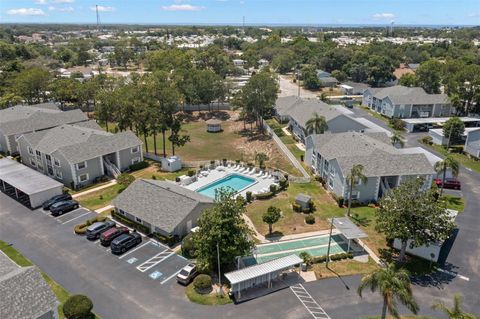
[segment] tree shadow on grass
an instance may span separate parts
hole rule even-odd
[[[356,213],[353,213],[351,217],[357,226],[359,226],[368,227],[372,221],[372,220],[366,217],[360,216]]]
[[[265,238],[271,241],[275,241],[279,240],[284,236],[283,232],[279,231],[273,231],[272,234],[267,234],[266,233]]]

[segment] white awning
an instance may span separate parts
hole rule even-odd
[[[249,267],[231,272],[225,274],[225,277],[230,281],[231,285],[237,284],[246,281],[259,277],[288,269],[294,266],[303,262],[301,258],[294,254],[287,256],[276,259],[260,264]]]
[[[348,239],[355,239],[368,237],[368,235],[364,232],[352,222],[349,218],[345,217],[341,217],[337,218],[333,218],[333,224],[337,230],[338,230]]]

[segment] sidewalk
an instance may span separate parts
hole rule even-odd
[[[97,191],[102,189],[110,187],[116,184],[117,184],[117,180],[113,180],[103,185],[90,189],[87,190],[83,192],[77,193],[71,196],[74,198],[74,199],[80,197]]]

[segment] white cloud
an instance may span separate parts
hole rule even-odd
[[[205,9],[205,7],[201,6],[195,6],[188,4],[171,4],[173,5],[165,6],[161,6],[162,10],[169,11],[199,11]]]
[[[51,3],[56,4],[67,4],[71,3],[70,4],[75,2],[75,0],[51,0]]]
[[[46,15],[44,11],[40,9],[34,8],[19,8],[17,9],[11,9],[7,11],[7,14],[10,15],[31,16],[42,16]]]
[[[66,7],[60,7],[50,6],[47,8],[51,11],[66,12],[73,12],[74,10],[74,8],[70,6]]]
[[[35,3],[40,5],[55,4],[71,4],[75,2],[75,0],[34,0]]]
[[[377,20],[382,19],[394,19],[395,17],[396,16],[392,13],[377,13],[372,16],[372,17]]]
[[[37,5],[38,4],[44,5],[47,4],[47,0],[36,0],[34,1]]]
[[[115,8],[110,6],[100,6],[99,4],[98,9],[98,11],[101,12],[110,12],[115,11]],[[92,11],[96,11],[96,7],[94,6],[90,8]]]

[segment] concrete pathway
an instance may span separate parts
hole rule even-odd
[[[72,194],[72,198],[76,198],[92,193],[102,189],[110,187],[116,184],[117,184],[117,180],[113,180],[103,185],[90,189],[87,190],[83,192],[77,193],[73,195]]]
[[[242,216],[246,223],[254,232],[254,237],[258,239],[261,243],[268,243],[269,241],[263,235],[259,233],[251,220],[246,214],[243,214]]]
[[[103,207],[96,210],[94,211],[99,214],[105,211],[107,211],[115,208],[114,207],[113,205],[110,205]]]

